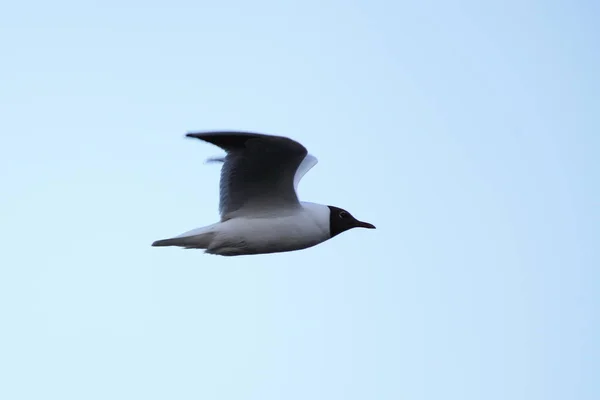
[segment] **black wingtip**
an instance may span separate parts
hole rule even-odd
[[[227,152],[238,149],[245,149],[249,140],[263,140],[265,145],[271,146],[278,151],[300,154],[304,157],[307,152],[306,148],[299,143],[289,138],[285,137],[246,131],[204,131],[200,132],[188,132],[185,137],[195,138],[210,143],[219,147]]]
[[[209,143],[213,144],[226,150],[237,148],[243,148],[248,140],[268,136],[272,136],[252,132],[238,131],[201,131],[199,132],[189,132],[184,136],[191,138],[199,139]]]

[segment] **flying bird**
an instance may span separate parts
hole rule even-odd
[[[189,249],[204,249],[206,253],[225,256],[232,256],[286,252],[304,249],[317,245],[353,228],[364,228],[375,229],[375,225],[357,220],[347,211],[338,207],[300,201],[296,192],[300,180],[318,162],[303,145],[289,138],[250,132],[220,131],[187,133],[187,137],[199,139],[217,146],[226,151],[226,156],[208,160],[223,163],[220,179],[220,195],[219,210],[221,218],[217,223],[189,231],[172,238],[155,241],[151,246],[177,246]]]

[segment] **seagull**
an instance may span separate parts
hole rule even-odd
[[[318,161],[304,146],[290,138],[251,132],[223,131],[187,132],[186,137],[199,139],[217,146],[226,152],[226,156],[207,160],[223,163],[220,179],[220,193],[219,210],[221,218],[217,223],[189,231],[172,238],[155,241],[152,246],[176,246],[188,249],[204,249],[205,253],[224,256],[253,255],[294,251],[308,248],[326,241],[352,228],[362,228],[375,229],[375,225],[357,220],[347,211],[338,207],[300,201],[296,192],[300,180]]]

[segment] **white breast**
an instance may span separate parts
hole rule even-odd
[[[330,238],[329,223],[329,208],[323,205],[302,202],[302,208],[298,212],[285,216],[266,218],[256,218],[240,217],[231,219],[220,224],[216,228],[216,234],[207,251],[209,253],[225,255],[230,254],[250,254],[280,252],[302,249],[316,245]]]

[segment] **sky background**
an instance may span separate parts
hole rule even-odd
[[[224,1],[58,1],[5,2],[0,13],[0,177],[0,399],[287,399],[461,399],[600,399],[600,187],[600,56],[599,3],[591,1]],[[175,248],[151,248],[151,242],[217,221],[219,165],[204,165],[205,158],[222,154],[217,147],[184,138],[185,132],[210,129],[238,129],[285,135],[302,142],[320,161],[304,178],[299,189],[303,200],[341,206],[379,229],[351,231],[306,251],[228,259]]]

